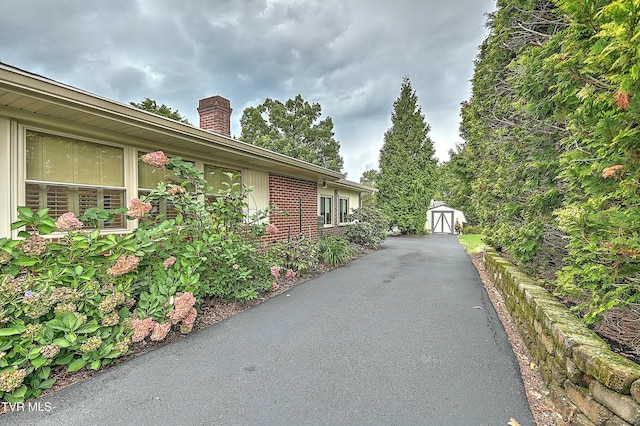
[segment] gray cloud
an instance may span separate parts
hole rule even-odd
[[[495,0],[461,0],[445,3],[434,0],[399,0],[392,2],[377,0],[248,0],[241,2],[230,0],[188,0],[180,2],[165,0],[112,0],[104,2],[32,0],[28,1],[4,1],[0,17],[0,61],[19,67],[97,94],[124,102],[139,101],[148,96],[179,111],[194,123],[198,123],[196,109],[199,98],[219,94],[230,99],[233,107],[232,133],[240,135],[239,120],[244,108],[257,105],[268,97],[284,101],[300,93],[307,101],[320,103],[324,114],[332,117],[349,178],[357,181],[364,170],[377,167],[378,155],[403,76],[409,75],[431,130],[438,157],[443,160],[458,140],[460,102],[468,98],[473,64],[478,46],[486,34],[484,13],[494,11]]]

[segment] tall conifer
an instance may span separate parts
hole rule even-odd
[[[377,182],[379,191],[377,197],[379,205],[391,220],[391,224],[397,226],[402,233],[421,233],[424,228],[429,202],[436,189],[437,163],[432,142],[428,135],[430,129],[418,103],[418,97],[413,89],[409,77],[404,77],[399,98],[395,101],[391,118],[392,126],[384,134],[384,144],[380,152],[380,172]]]

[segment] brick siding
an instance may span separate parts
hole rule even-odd
[[[275,234],[266,235],[262,240],[266,242],[274,242],[280,240],[286,240],[289,235],[296,235],[300,233],[314,241],[318,239],[318,194],[316,182],[299,179],[272,173],[269,176],[269,204],[272,209],[269,222],[277,227],[279,232]],[[300,199],[302,210],[302,229],[300,229]]]

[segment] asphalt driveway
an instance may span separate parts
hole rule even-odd
[[[381,249],[222,322],[132,360],[99,373],[89,379],[34,402],[20,411],[0,416],[0,424],[31,425],[457,425],[506,425],[513,416],[521,425],[534,425],[517,365],[505,333],[470,260],[456,237],[434,235],[417,238],[390,238]]]

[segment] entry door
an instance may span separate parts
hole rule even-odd
[[[454,234],[454,225],[453,220],[454,216],[454,212],[450,211],[432,211],[432,221],[431,219],[432,226],[431,233],[445,233]]]

